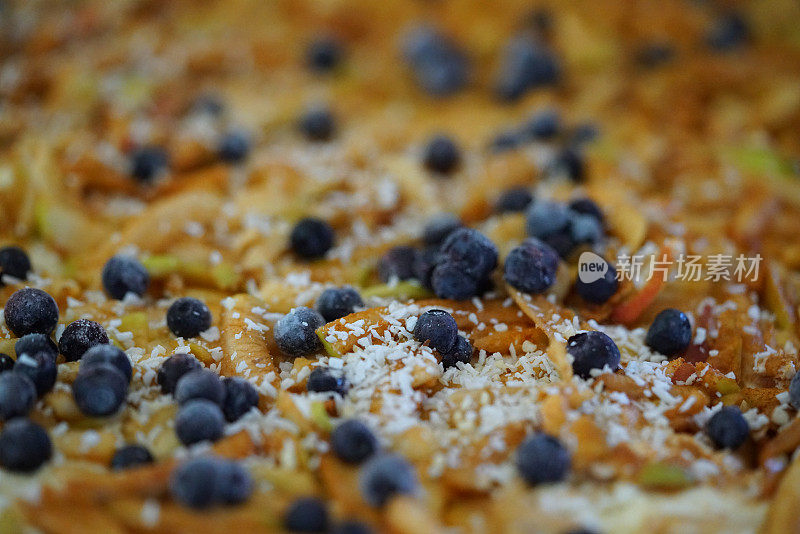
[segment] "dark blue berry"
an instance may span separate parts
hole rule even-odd
[[[2,276],[7,275],[20,280],[25,280],[28,274],[31,270],[31,263],[27,254],[23,249],[15,246],[0,247],[0,285],[2,285]]]
[[[570,227],[568,227],[552,234],[542,237],[540,240],[550,246],[562,259],[569,259],[572,253],[575,249],[577,245],[572,236],[572,231]]]
[[[574,182],[582,182],[585,178],[585,167],[584,160],[580,153],[573,148],[566,148],[559,153],[552,161],[548,169],[549,176],[563,176]]]
[[[404,55],[412,69],[417,85],[428,94],[435,97],[447,96],[459,91],[465,87],[468,82],[470,65],[467,57],[453,42],[433,28],[424,27],[414,30],[404,43]]]
[[[251,383],[245,379],[240,377],[224,377],[223,384],[225,388],[225,400],[223,406],[223,412],[227,421],[232,422],[237,420],[253,408],[258,406],[259,400],[259,396],[257,391]]]
[[[179,353],[171,356],[163,362],[157,374],[157,382],[165,394],[170,394],[174,392],[178,380],[186,373],[192,370],[203,368],[202,364],[193,355]]]
[[[347,520],[335,526],[331,532],[333,534],[373,534],[374,531],[371,527],[364,523],[353,520]]]
[[[589,198],[578,198],[569,202],[568,206],[569,210],[576,213],[593,216],[595,218],[604,226],[604,214],[597,204]]]
[[[32,354],[38,352],[49,352],[55,361],[59,353],[58,345],[48,335],[37,333],[32,333],[24,336],[17,340],[14,349],[17,356],[25,353]]]
[[[691,324],[687,316],[678,309],[668,308],[661,311],[654,319],[646,335],[645,342],[651,349],[667,356],[672,356],[685,350],[691,342],[692,332]]]
[[[526,239],[523,243],[511,250],[505,260],[504,267],[504,280],[518,290],[528,293],[541,294],[552,286],[555,281],[559,263],[559,258],[556,252],[549,245],[534,239]]]
[[[423,286],[429,289],[432,289],[432,285],[431,280],[434,267],[435,268],[438,257],[438,247],[428,247],[418,252],[415,257],[413,266],[414,276]]]
[[[211,327],[212,319],[211,313],[206,304],[196,298],[188,297],[182,297],[173,302],[167,311],[166,318],[169,329],[175,336],[186,338],[196,337],[202,332]]]
[[[349,386],[342,372],[333,370],[326,367],[316,367],[311,372],[307,380],[307,391],[312,392],[327,392],[336,393],[343,396],[347,393]]]
[[[361,493],[368,504],[378,507],[385,504],[396,495],[406,495],[416,493],[418,484],[416,474],[412,465],[405,459],[399,456],[390,454],[375,455],[363,465],[359,478],[359,485]]]
[[[523,144],[524,139],[520,132],[515,130],[506,130],[501,132],[500,132],[494,136],[489,145],[490,150],[495,153],[501,153],[513,150],[518,148]]]
[[[0,352],[0,373],[3,373],[12,369],[15,362],[13,358],[6,354]]]
[[[602,278],[587,283],[581,280],[580,272],[575,286],[577,292],[585,301],[597,304],[604,304],[610,297],[616,293],[618,286],[618,282],[616,278],[616,271],[614,266],[609,262],[607,262],[608,268]],[[578,269],[583,268],[585,264],[579,264]]]
[[[533,200],[533,196],[528,188],[519,186],[508,189],[499,197],[495,204],[495,210],[497,213],[518,212],[525,211]]]
[[[546,140],[554,138],[560,132],[561,126],[560,115],[554,110],[544,110],[534,115],[524,127],[523,130],[527,137],[534,140]]]
[[[560,67],[554,54],[542,44],[524,36],[513,38],[504,51],[495,88],[495,93],[498,98],[505,101],[516,101],[531,89],[554,84],[560,79]]]
[[[311,141],[328,141],[333,137],[336,127],[334,116],[329,109],[320,107],[311,109],[305,112],[300,119],[299,126],[300,130],[307,139]]]
[[[468,228],[463,228],[453,232],[445,239],[440,248],[441,262],[458,264],[464,273],[478,280],[486,278],[497,265],[498,257],[498,249],[488,237],[476,230]]]
[[[140,297],[144,295],[149,285],[150,278],[148,272],[142,264],[134,257],[121,255],[117,255],[108,260],[103,269],[102,274],[102,279],[103,287],[110,297],[117,300],[122,300],[129,292]]]
[[[6,325],[17,338],[32,333],[39,333],[50,335],[55,328],[58,321],[59,313],[58,307],[54,299],[41,289],[27,287],[14,292],[6,303],[4,314]]]
[[[232,461],[220,461],[218,468],[219,471],[216,484],[217,488],[216,497],[219,502],[230,505],[239,504],[247,500],[253,492],[253,481],[249,472],[240,463]]]
[[[339,41],[330,36],[325,36],[314,40],[309,46],[306,54],[307,64],[312,71],[319,73],[326,73],[331,71],[339,65],[343,56],[343,51]]]
[[[584,379],[591,378],[591,370],[601,370],[607,365],[612,371],[618,368],[621,356],[618,347],[611,338],[601,331],[589,331],[571,336],[567,341],[567,352],[573,359],[572,367],[575,374]]]
[[[540,199],[531,204],[526,213],[526,230],[529,236],[536,237],[542,239],[555,234],[568,228],[570,221],[570,215],[568,209],[564,204],[553,201]]]
[[[47,433],[42,427],[26,418],[20,417],[7,422],[0,433],[0,466],[10,471],[26,473],[33,472],[52,457],[52,443]]]
[[[379,277],[385,284],[393,280],[407,280],[415,277],[413,266],[418,252],[414,247],[408,246],[395,246],[388,250],[380,259],[378,263],[378,271]]]
[[[250,150],[250,139],[248,135],[241,131],[231,131],[224,135],[220,140],[217,150],[220,159],[228,163],[234,164],[243,162],[246,158]]]
[[[204,399],[192,399],[180,407],[175,420],[175,430],[178,437],[184,445],[189,445],[203,441],[216,441],[222,436],[225,423],[225,418],[219,406],[214,402]]]
[[[708,436],[717,448],[736,449],[743,444],[749,434],[749,426],[740,409],[735,406],[724,406],[711,417],[706,424],[705,431]]]
[[[594,123],[588,122],[583,122],[585,123],[578,124],[572,131],[568,140],[567,145],[574,149],[580,149],[582,146],[595,140],[600,136],[600,131],[598,126]]]
[[[456,342],[458,335],[458,328],[455,319],[447,312],[443,310],[435,309],[423,313],[418,318],[413,331],[414,338],[421,343],[427,343],[432,348],[443,354],[448,353],[452,350]]]
[[[321,293],[316,302],[316,309],[322,315],[326,322],[330,322],[336,320],[352,313],[365,305],[357,290],[351,286],[343,286],[336,288],[328,288]]]
[[[377,452],[379,447],[378,440],[370,429],[362,422],[354,419],[350,419],[341,423],[332,431],[330,440],[333,453],[341,460],[347,463],[353,464],[357,464],[361,463]]]
[[[59,340],[59,351],[64,356],[67,361],[76,361],[80,359],[88,349],[94,346],[99,345],[109,344],[110,340],[104,328],[97,322],[86,319],[80,319],[71,323],[66,327]]]
[[[130,172],[132,177],[136,180],[142,183],[150,183],[161,173],[166,170],[169,163],[169,158],[167,153],[163,148],[156,146],[143,146],[132,152],[130,158]]]
[[[592,244],[600,242],[603,237],[603,230],[602,223],[595,216],[587,214],[582,214],[569,210],[570,216],[570,237],[573,242],[577,244],[581,244],[588,243]]]
[[[423,159],[423,163],[428,170],[443,175],[451,173],[459,166],[461,158],[459,149],[451,139],[443,135],[436,135],[429,141],[424,150]]]
[[[27,375],[22,373],[6,372],[0,374],[0,419],[5,421],[17,417],[27,415],[36,403],[37,393],[35,385]]]
[[[81,359],[80,368],[82,370],[90,367],[93,365],[101,363],[110,364],[117,368],[130,383],[132,376],[132,365],[130,360],[126,353],[114,345],[108,344],[103,345],[96,345],[87,350]]]
[[[283,520],[283,524],[286,530],[290,532],[311,533],[322,533],[327,531],[329,527],[329,516],[326,504],[320,499],[313,497],[304,497],[297,499],[291,503],[285,513]]]
[[[126,445],[116,450],[111,460],[110,467],[114,470],[123,470],[153,463],[154,459],[151,453],[145,446],[139,445]]]
[[[533,485],[558,482],[564,480],[568,475],[571,465],[571,455],[564,445],[556,438],[542,433],[535,433],[523,441],[517,449],[516,462],[517,469],[520,475],[528,484]]]
[[[34,383],[38,397],[40,397],[52,390],[55,384],[57,377],[57,368],[56,363],[52,356],[49,352],[38,352],[32,354],[24,353],[18,357],[13,368],[13,372],[17,374],[24,374]]]
[[[788,390],[789,394],[789,401],[792,406],[796,409],[800,410],[800,372],[796,372],[792,379]]]
[[[294,227],[290,235],[290,244],[293,251],[302,258],[309,259],[317,259],[323,257],[334,244],[334,232],[332,228],[326,221],[312,217],[301,219]]]
[[[169,485],[170,493],[175,500],[185,506],[197,509],[207,508],[214,504],[219,495],[220,460],[212,457],[198,457],[185,461],[175,468],[170,478]]]
[[[463,227],[463,224],[458,216],[450,213],[442,213],[431,218],[424,227],[422,239],[424,244],[429,247],[438,246],[453,232]]]
[[[480,281],[469,274],[465,271],[463,265],[459,263],[451,263],[447,262],[436,265],[432,272],[430,281],[432,289],[437,296],[441,298],[457,300],[464,300],[478,295],[481,285]]]
[[[128,383],[124,375],[114,366],[110,364],[98,363],[80,371],[72,385],[73,395],[77,405],[81,412],[89,416],[108,416],[117,412],[124,402],[128,391]]]
[[[315,310],[305,307],[297,307],[276,322],[274,330],[275,341],[282,352],[290,356],[302,356],[311,354],[321,349],[322,345],[316,334],[316,329],[325,324],[325,319]]]
[[[448,353],[440,355],[442,364],[445,369],[455,366],[459,362],[466,364],[470,362],[473,352],[473,348],[470,342],[463,336],[458,336],[453,348]]]
[[[183,375],[178,381],[176,385],[174,394],[176,401],[180,404],[184,404],[189,401],[195,399],[207,399],[222,407],[225,397],[225,388],[219,376],[216,372],[204,368],[190,371]]]
[[[734,12],[730,12],[722,15],[716,19],[707,33],[706,40],[709,46],[716,51],[725,52],[738,48],[745,44],[749,38],[749,30],[747,22],[739,13]]]

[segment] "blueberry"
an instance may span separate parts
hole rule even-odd
[[[327,507],[323,501],[314,497],[303,497],[295,500],[290,504],[284,515],[283,524],[286,530],[290,532],[313,533],[318,533],[327,532],[329,525],[329,515]]]
[[[214,504],[219,494],[220,460],[212,457],[198,457],[185,461],[175,468],[170,478],[169,489],[173,499],[186,506],[197,509],[204,509]]]
[[[724,406],[711,417],[706,424],[705,431],[708,436],[717,448],[736,449],[743,444],[749,434],[749,426],[740,409],[735,406]]]
[[[573,359],[572,367],[575,374],[582,378],[587,379],[591,377],[591,371],[595,369],[601,370],[607,365],[613,372],[619,365],[621,356],[618,348],[614,341],[604,333],[599,331],[589,331],[571,336],[567,341],[567,352]]]
[[[564,176],[577,183],[584,181],[586,174],[584,160],[580,153],[572,146],[561,151],[552,161],[548,169],[549,176]]]
[[[13,358],[6,354],[0,352],[0,373],[3,373],[12,369],[15,362]]]
[[[173,302],[169,308],[166,315],[166,320],[170,331],[176,336],[186,338],[196,337],[202,332],[210,328],[212,321],[211,313],[206,304],[196,298],[188,297],[182,297]]]
[[[331,71],[339,65],[343,56],[343,51],[339,41],[330,36],[325,36],[314,40],[308,47],[306,55],[307,63],[310,69],[317,73],[326,73]]]
[[[316,309],[322,315],[326,322],[330,322],[339,319],[356,311],[356,309],[363,307],[364,303],[356,289],[351,286],[344,286],[337,288],[328,288],[321,293],[316,302]]]
[[[132,367],[131,362],[126,353],[117,347],[109,344],[104,345],[96,345],[90,348],[86,351],[81,359],[80,368],[82,370],[101,363],[110,364],[117,368],[130,383],[132,376]]]
[[[373,534],[373,529],[366,524],[355,520],[347,520],[335,526],[331,532],[333,534]]]
[[[183,375],[178,381],[175,388],[174,394],[176,401],[180,404],[184,404],[189,401],[195,399],[204,399],[209,400],[222,407],[225,397],[226,390],[219,376],[216,372],[204,368],[190,371]]]
[[[322,345],[316,334],[316,329],[325,324],[324,318],[315,310],[305,307],[299,307],[292,310],[276,322],[274,330],[275,341],[282,352],[290,356],[302,356],[311,354],[321,349]]]
[[[418,252],[415,257],[413,266],[414,276],[423,286],[429,289],[432,289],[432,274],[438,258],[438,251],[437,247],[426,247],[426,248]]]
[[[311,372],[307,380],[307,391],[312,392],[329,392],[336,393],[343,396],[346,395],[349,385],[345,379],[344,375],[339,371],[334,371],[327,367],[316,367]]]
[[[499,213],[516,212],[525,211],[533,200],[533,196],[528,188],[519,186],[507,189],[498,199],[495,204],[495,212]]]
[[[145,446],[139,445],[126,445],[116,450],[111,460],[110,466],[112,470],[123,470],[141,466],[153,463],[154,459],[151,453]]]
[[[35,385],[27,375],[22,373],[7,372],[0,374],[0,419],[5,421],[17,417],[27,415],[36,403],[37,393]]]
[[[673,356],[685,350],[691,342],[692,332],[691,324],[687,316],[678,309],[668,308],[661,311],[654,319],[646,335],[645,342],[651,349],[667,356]]]
[[[186,373],[192,370],[200,369],[204,366],[191,354],[182,354],[178,353],[171,356],[163,362],[157,374],[157,382],[165,394],[170,394],[174,392],[178,380]]]
[[[27,287],[17,291],[9,297],[5,307],[4,313],[6,324],[11,331],[17,338],[32,333],[39,333],[50,335],[55,328],[58,321],[59,313],[58,307],[54,299],[41,289]]]
[[[305,112],[300,119],[299,124],[299,129],[308,140],[313,141],[327,141],[331,139],[335,132],[336,126],[334,117],[330,110],[326,108],[319,107],[313,108]]]
[[[543,237],[540,240],[550,246],[563,259],[569,259],[577,244],[572,237],[572,231],[570,227],[568,227]]]
[[[527,137],[534,140],[546,140],[554,138],[560,131],[561,127],[561,123],[559,115],[555,110],[544,110],[534,115],[525,126],[523,130]]]
[[[128,391],[128,383],[122,373],[112,364],[98,363],[80,371],[72,385],[73,395],[77,405],[81,412],[89,416],[108,416],[117,412],[124,402]]]
[[[449,138],[443,135],[436,135],[429,141],[424,150],[423,157],[423,163],[428,170],[441,175],[445,175],[451,173],[459,166],[461,158],[460,151],[454,142]]]
[[[140,297],[144,295],[149,285],[150,278],[148,272],[142,264],[134,257],[121,255],[117,255],[108,260],[104,266],[102,272],[102,283],[105,290],[112,299],[121,300],[129,293],[133,294]]]
[[[385,284],[394,279],[401,280],[407,280],[415,277],[413,266],[418,252],[414,247],[408,246],[395,246],[388,250],[380,259],[378,263],[378,271],[379,277]]]
[[[245,379],[240,377],[224,377],[223,384],[225,388],[225,400],[223,406],[223,412],[227,421],[232,422],[237,420],[253,408],[258,406],[259,400],[259,396],[257,391],[251,383]]]
[[[558,254],[549,245],[533,239],[526,239],[522,244],[512,249],[504,261],[504,280],[518,290],[528,293],[541,294],[552,286],[556,279],[559,262]]]
[[[529,236],[536,237],[541,239],[557,233],[568,228],[570,221],[570,215],[566,206],[558,202],[540,199],[531,204],[526,213],[526,230]]]
[[[498,98],[504,101],[516,101],[530,90],[541,86],[555,84],[560,78],[560,67],[554,54],[545,46],[529,38],[523,36],[513,38],[507,46],[503,54],[495,88],[495,93]]]
[[[740,47],[748,41],[750,32],[746,21],[739,13],[733,12],[729,12],[722,15],[717,18],[712,25],[707,34],[706,39],[707,44],[716,51],[722,52],[726,52]]]
[[[476,230],[467,228],[463,228],[453,232],[445,239],[440,248],[440,255],[443,262],[458,264],[466,274],[478,280],[486,278],[497,265],[498,257],[498,249],[488,237]]]
[[[20,280],[25,280],[32,267],[30,260],[26,252],[21,248],[14,246],[0,247],[0,285],[2,285],[2,275],[7,275]]]
[[[518,131],[514,130],[507,130],[497,133],[490,143],[489,146],[492,152],[501,153],[516,149],[521,146],[524,140]]]
[[[352,464],[359,464],[377,452],[379,446],[377,439],[370,429],[363,423],[354,419],[350,419],[339,424],[331,433],[330,441],[332,451],[338,458],[344,462]]]
[[[57,378],[57,368],[55,360],[49,352],[38,352],[32,354],[24,353],[18,357],[13,369],[14,373],[26,375],[33,383],[36,389],[37,395],[41,397],[53,389]]]
[[[571,455],[564,445],[556,438],[542,433],[535,433],[523,441],[517,449],[516,458],[516,466],[520,475],[528,484],[533,485],[558,482],[564,480],[568,475],[571,465]]]
[[[609,262],[607,262],[608,268],[603,277],[588,283],[581,280],[580,273],[575,285],[577,292],[585,301],[596,304],[603,304],[612,296],[616,293],[618,286],[618,282],[616,278],[616,271],[614,266]],[[582,265],[579,264],[579,270]]]
[[[399,456],[390,454],[375,455],[363,465],[359,478],[359,485],[361,493],[368,504],[378,507],[387,503],[392,497],[402,494],[412,494],[417,492],[417,477],[413,466],[405,459]]]
[[[166,170],[169,163],[169,158],[167,153],[163,148],[156,146],[144,146],[132,151],[130,158],[130,172],[132,177],[139,182],[144,183],[150,183],[161,173]]]
[[[796,409],[800,410],[800,372],[796,372],[792,379],[788,390],[789,394],[789,401],[792,406]]]
[[[425,245],[429,247],[438,246],[453,232],[463,227],[463,225],[459,217],[450,213],[442,213],[431,218],[424,227],[422,239]]]
[[[104,328],[99,323],[86,319],[80,319],[71,323],[66,327],[59,340],[59,349],[61,353],[67,361],[76,361],[80,359],[88,349],[94,346],[99,345],[109,344],[110,340]]]
[[[570,237],[573,242],[577,244],[588,243],[594,244],[602,240],[603,236],[603,228],[601,223],[595,216],[586,214],[580,214],[569,210],[570,216]]]
[[[242,503],[248,499],[252,493],[253,489],[253,481],[249,472],[239,463],[232,461],[221,461],[218,467],[217,485],[216,497],[221,503],[233,505]]]
[[[464,88],[468,82],[470,66],[467,56],[448,38],[431,27],[423,27],[415,30],[406,38],[404,45],[404,55],[412,69],[415,81],[420,88],[428,94],[435,97],[447,96],[457,92]]]
[[[414,338],[421,343],[428,343],[429,346],[443,354],[449,353],[453,348],[456,342],[458,335],[458,328],[455,319],[448,312],[438,309],[434,309],[423,313],[418,318],[413,331]]]
[[[455,366],[457,362],[465,363],[469,363],[471,359],[473,351],[473,348],[469,341],[463,336],[458,336],[456,342],[450,352],[441,355],[441,360],[442,364],[445,369]]]
[[[600,132],[599,128],[595,123],[589,122],[585,122],[579,124],[573,129],[567,142],[567,145],[573,149],[580,149],[582,146],[595,140],[600,136]]]
[[[189,445],[203,441],[216,441],[222,436],[225,423],[224,415],[217,403],[204,399],[194,399],[187,402],[180,407],[175,420],[175,430],[178,437],[184,445]]]
[[[14,350],[18,356],[24,353],[32,354],[38,352],[49,352],[55,361],[59,353],[58,347],[52,339],[48,335],[37,333],[32,333],[19,338],[15,344]]]
[[[250,139],[248,135],[241,131],[235,130],[227,133],[220,139],[217,151],[220,159],[228,163],[234,164],[243,162],[246,158],[250,150]]]
[[[467,273],[461,264],[453,263],[441,263],[434,268],[431,274],[431,286],[435,294],[441,298],[457,300],[462,300],[470,298],[477,295],[480,289],[480,281]]]
[[[326,221],[312,217],[308,217],[299,221],[294,227],[290,235],[290,244],[293,251],[302,258],[307,259],[317,259],[323,257],[334,244],[334,232],[332,228]]]
[[[7,422],[0,433],[0,466],[10,471],[26,473],[33,472],[52,457],[52,443],[47,433],[42,427],[28,419],[20,417]]]
[[[594,216],[604,227],[604,214],[597,204],[589,198],[578,198],[569,202],[568,206],[569,210],[576,213]]]

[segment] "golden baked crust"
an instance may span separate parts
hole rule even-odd
[[[578,526],[604,532],[800,532],[800,421],[786,391],[798,365],[800,294],[800,181],[800,7],[792,0],[765,0],[722,7],[690,2],[564,0],[541,5],[552,24],[531,22],[529,1],[332,1],[24,1],[3,5],[0,59],[0,244],[18,244],[30,255],[34,269],[26,281],[5,278],[0,303],[24,286],[40,287],[55,298],[61,314],[55,336],[79,317],[99,321],[135,368],[124,408],[109,418],[82,415],[71,394],[80,363],[59,361],[57,384],[29,414],[52,437],[54,457],[33,475],[0,472],[0,532],[282,532],[284,511],[297,496],[322,496],[336,521],[353,517],[385,532],[565,532]],[[642,257],[646,269],[640,280],[624,280],[603,305],[584,301],[574,290],[580,247],[561,262],[556,283],[542,296],[520,292],[503,281],[503,259],[527,237],[524,213],[493,210],[500,193],[516,185],[557,201],[589,197],[603,210],[607,238],[594,250],[607,258]],[[416,281],[381,283],[377,260],[394,245],[417,246],[426,221],[444,211],[491,238],[501,255],[492,290],[470,300],[441,299]],[[170,354],[189,353],[220,375],[244,377],[259,390],[259,409],[228,425],[220,441],[184,447],[173,430],[177,403],[157,386],[157,371]],[[414,466],[422,489],[377,508],[368,505],[358,486],[359,468],[342,462],[329,449],[329,431],[346,418],[362,418],[378,435],[384,449],[405,456]],[[197,511],[174,502],[168,488],[170,473],[186,456],[212,453],[242,461],[257,484],[246,503]],[[431,97],[417,86],[402,50],[409,33],[426,23],[438,28],[469,56],[467,87],[447,97]],[[296,359],[283,354],[274,340],[275,322],[295,307],[312,306],[325,287],[356,285],[367,306],[317,330],[325,349]],[[559,83],[529,91],[511,103],[492,96],[505,44],[519,32],[543,40],[561,62]],[[530,488],[513,465],[517,446],[535,430],[558,437],[571,452],[568,480]],[[413,339],[413,322],[429,308],[449,311],[475,350],[471,363],[444,369],[439,353]],[[591,329],[606,332],[621,350],[621,369],[574,377],[566,339]],[[104,263],[117,253],[137,255],[151,275],[150,289],[143,298],[110,299],[100,282]],[[693,318],[692,344],[679,357],[669,359],[645,345],[647,328],[664,308],[678,308]],[[555,140],[528,140],[512,150],[491,149],[491,141],[541,109],[557,109],[566,125]],[[336,241],[323,260],[303,261],[288,246],[293,225],[307,215],[323,218],[335,229]],[[740,407],[751,431],[747,443],[736,451],[717,450],[702,429],[722,404]],[[205,301],[213,317],[211,329],[192,339],[177,338],[167,328],[165,312],[176,296]],[[441,131],[457,140],[462,164],[450,177],[436,177],[421,163],[425,142]],[[708,46],[708,30],[733,7],[749,24],[747,43],[723,52]],[[145,144],[166,148],[169,169],[146,185],[130,178],[130,153]],[[309,142],[297,131],[298,116],[322,102],[333,110],[338,129],[330,142]],[[585,165],[583,181],[553,171],[552,162],[586,122],[598,126],[599,136],[576,147]],[[318,35],[334,35],[343,45],[344,60],[326,75],[309,71],[305,53]],[[342,369],[351,387],[344,397],[306,391],[309,372],[320,365]],[[253,148],[242,164],[222,163],[215,150],[221,136],[232,128],[248,132]],[[107,469],[116,448],[133,442],[148,446],[157,462],[121,472]],[[680,277],[679,258],[696,257],[707,274],[720,254],[733,260],[718,276]],[[642,64],[642,49],[653,44],[669,43],[670,57],[657,65]],[[737,282],[734,270],[737,257],[760,257],[759,271]],[[225,107],[220,114],[197,108],[203,95],[219,95]],[[15,336],[1,324],[0,351],[15,357]],[[651,259],[670,261],[669,277],[646,276]]]

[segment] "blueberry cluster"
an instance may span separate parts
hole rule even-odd
[[[508,43],[502,56],[495,86],[495,96],[502,101],[512,102],[518,100],[529,91],[539,87],[556,84],[560,80],[561,70],[559,62],[554,53],[542,42],[527,35],[514,36]]]
[[[227,505],[238,504],[245,501],[251,494],[253,489],[253,483],[250,473],[239,463],[213,456],[203,456],[187,460],[180,464],[173,472],[170,478],[169,487],[170,493],[175,500],[189,507],[197,509],[205,509],[214,505]]]
[[[566,204],[552,200],[538,199],[531,204],[526,213],[526,229],[529,236],[537,238],[549,245],[563,258],[569,257],[574,250],[581,245],[595,245],[604,239],[604,223],[601,210],[588,199],[578,199]]]
[[[459,362],[469,363],[473,350],[472,346],[466,338],[458,334],[458,329],[455,319],[448,313],[443,310],[435,309],[423,313],[417,319],[413,333],[415,340],[426,344],[437,351],[440,356],[444,369],[454,366]]]
[[[477,230],[466,228],[460,228],[450,233],[444,240],[438,250],[433,263],[433,268],[430,275],[430,285],[438,297],[459,300],[466,299],[477,295],[490,285],[489,276],[497,265],[498,257],[498,249],[491,240]]]

